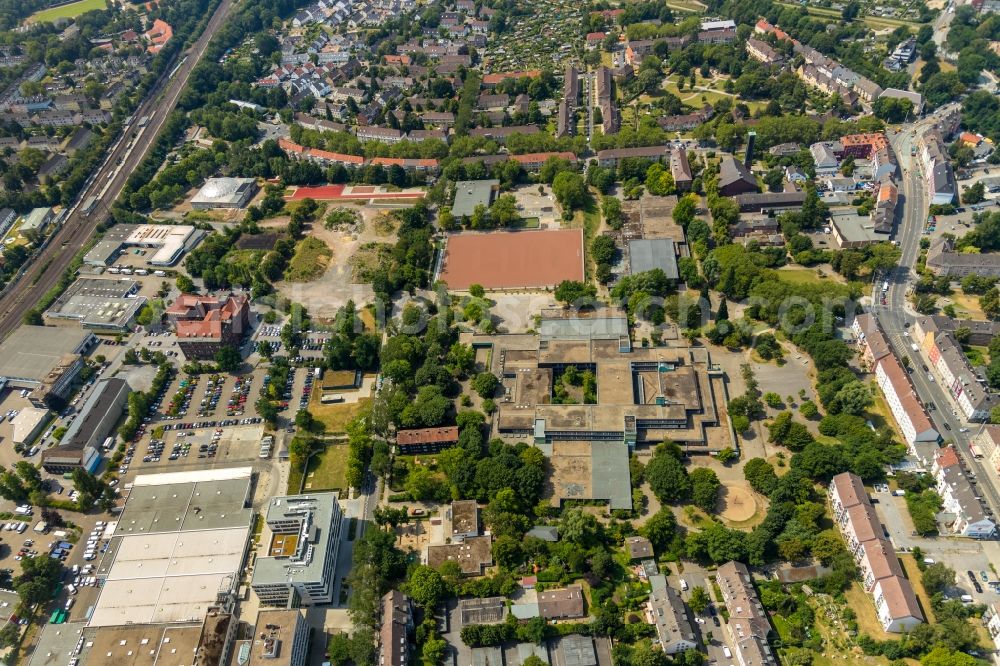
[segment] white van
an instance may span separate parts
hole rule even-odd
[[[723,648],[723,652],[727,659],[728,658],[732,658],[732,653],[729,647],[728,646],[724,646]]]
[[[70,595],[74,595],[77,594],[78,589],[73,583],[67,585],[67,589]]]
[[[71,598],[67,599],[67,601],[65,605],[65,610],[68,611],[71,609],[75,602],[75,599],[71,597]]]
[[[680,584],[682,592],[683,591],[687,591],[688,589],[688,585],[685,579],[680,579]]]

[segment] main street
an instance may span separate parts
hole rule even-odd
[[[896,235],[902,253],[899,265],[887,278],[880,278],[873,287],[873,308],[898,358],[913,356],[916,362],[910,376],[919,397],[925,405],[932,402],[938,407],[930,415],[944,438],[953,441],[967,468],[976,474],[979,491],[995,513],[1000,513],[1000,495],[995,484],[997,475],[988,473],[985,465],[971,455],[969,448],[970,433],[961,433],[969,425],[952,410],[957,407],[947,390],[922,369],[927,363],[923,356],[911,350],[912,339],[908,335],[908,326],[914,322],[917,316],[907,305],[907,294],[916,275],[914,269],[920,250],[920,240],[929,205],[926,194],[927,188],[919,157],[911,156],[911,150],[918,142],[922,132],[934,124],[937,118],[932,116],[904,128],[898,133],[888,133],[902,170],[902,211]],[[880,283],[884,279],[889,282],[885,306],[880,305]],[[938,113],[954,106],[949,105],[942,108]]]
[[[135,112],[133,119],[148,117],[148,123],[140,139],[133,142],[126,140],[131,133],[138,130],[135,123],[125,129],[103,163],[78,197],[77,202],[86,201],[90,196],[100,199],[97,208],[88,216],[79,204],[74,205],[44,250],[34,258],[17,283],[0,298],[0,339],[4,338],[20,325],[25,314],[39,303],[44,295],[56,284],[79,250],[92,237],[98,224],[106,219],[111,204],[120,194],[128,178],[146,156],[177,102],[194,68],[203,56],[212,37],[225,20],[233,4],[233,0],[222,0],[199,38],[187,52],[177,55],[183,61],[171,78],[164,74]]]

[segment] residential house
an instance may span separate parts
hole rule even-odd
[[[767,614],[759,600],[748,568],[741,562],[731,561],[720,566],[716,572],[716,582],[722,594],[723,600],[729,615],[729,619],[725,626],[735,653],[736,660],[742,666],[778,666],[778,661],[768,641],[771,629]]]
[[[953,535],[979,539],[988,539],[996,536],[996,522],[984,512],[983,505],[969,479],[954,446],[940,448],[935,456],[932,470],[936,483],[936,489],[943,502],[944,522]]]
[[[645,605],[647,622],[656,628],[656,639],[665,654],[672,655],[699,649],[701,645],[698,636],[688,615],[686,606],[677,591],[668,586],[666,577],[660,573],[649,577],[651,591]]]

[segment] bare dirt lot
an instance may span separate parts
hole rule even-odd
[[[357,282],[353,268],[355,255],[364,246],[370,243],[384,243],[390,246],[395,243],[397,225],[387,217],[384,210],[366,206],[347,205],[342,207],[359,212],[361,219],[360,223],[347,227],[327,229],[320,218],[307,229],[307,235],[321,240],[334,252],[326,269],[320,277],[308,283],[294,283],[283,281],[274,284],[282,295],[304,305],[313,317],[333,318],[338,310],[352,298],[359,307],[374,301],[374,292],[370,285]],[[271,221],[263,226],[280,226],[281,222]],[[327,213],[336,206],[327,206]]]

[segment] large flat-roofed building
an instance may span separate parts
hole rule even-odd
[[[250,506],[252,471],[250,467],[166,473],[136,476],[108,548],[95,573],[102,581],[98,599],[89,620],[89,626],[116,626],[128,624],[169,624],[201,621],[210,609],[235,595],[246,557],[253,516]]]
[[[606,308],[582,315],[564,309],[543,310],[538,335],[471,336],[469,342],[475,347],[492,349],[490,371],[500,378],[503,393],[498,402],[495,426],[499,436],[511,442],[528,440],[543,451],[552,463],[552,500],[555,505],[567,499],[597,499],[609,501],[611,508],[631,508],[628,462],[629,453],[636,445],[672,439],[691,452],[711,452],[729,445],[727,437],[709,437],[705,429],[719,425],[718,409],[726,402],[722,375],[703,348],[632,348],[624,313]],[[554,385],[568,366],[593,374],[596,383],[594,404],[552,404]]]
[[[8,387],[20,389],[34,389],[47,381],[51,381],[51,392],[60,397],[65,397],[74,379],[78,376],[83,364],[81,356],[98,343],[93,332],[55,327],[21,325],[0,344],[0,378],[7,379]],[[52,373],[58,370],[58,378],[52,381]]]
[[[677,263],[677,251],[674,242],[668,239],[633,239],[628,242],[629,264],[632,275],[656,269],[661,269],[669,280],[679,280],[679,275]]]
[[[471,217],[478,205],[488,209],[492,203],[495,196],[499,189],[499,180],[478,180],[476,181],[458,181],[455,185],[455,195],[452,211],[455,218]]]
[[[831,213],[831,221],[830,225],[833,237],[838,247],[842,249],[860,248],[880,243],[889,239],[886,233],[879,230],[871,217],[858,215],[854,209],[834,209]]]
[[[305,666],[309,644],[309,627],[303,612],[298,609],[267,609],[259,611],[250,639],[236,641],[233,651],[235,659],[230,662],[242,666]]]
[[[79,415],[67,429],[59,445],[44,450],[42,454],[42,465],[45,470],[54,474],[71,472],[76,469],[83,469],[92,473],[99,463],[101,446],[105,438],[111,434],[126,409],[131,388],[125,380],[117,377],[108,377],[100,380],[79,411]]]
[[[184,254],[194,248],[204,237],[207,233],[190,225],[144,224],[122,224],[111,228],[99,243],[84,256],[84,263],[93,266],[108,266],[122,253],[128,248],[154,249],[153,253],[145,262],[152,266],[174,266]]]
[[[265,606],[290,607],[331,603],[335,581],[334,573],[338,554],[342,517],[338,493],[319,493],[309,495],[278,497],[272,498],[267,506],[265,517],[267,528],[262,543],[267,544],[266,554],[258,556],[250,585]]]
[[[224,346],[239,347],[243,337],[250,329],[250,310],[248,297],[243,294],[231,294],[224,299],[197,295],[182,294],[166,310],[167,317],[173,323],[178,340],[178,345],[187,358],[204,359],[211,358]]]
[[[258,190],[255,179],[251,178],[209,178],[191,201],[191,206],[195,209],[232,209],[245,207]]]
[[[198,653],[204,625],[199,621],[185,624],[149,624],[137,622],[119,626],[90,627],[81,622],[43,625],[35,650],[27,662],[31,666],[63,666],[74,663],[78,666],[194,666],[198,664],[221,663],[199,660]]]
[[[77,321],[84,328],[107,333],[121,333],[129,329],[139,311],[147,300],[138,295],[141,286],[139,282],[129,279],[105,279],[80,277],[76,280],[53,304],[44,314],[48,319]]]

